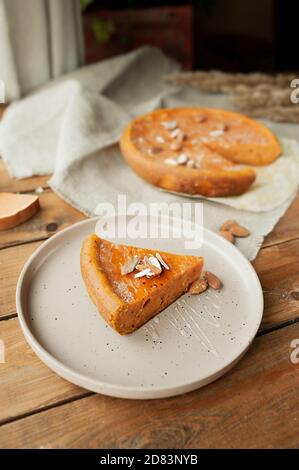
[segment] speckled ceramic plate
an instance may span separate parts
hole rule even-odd
[[[251,265],[238,249],[213,232],[204,229],[203,246],[196,254],[205,255],[206,268],[218,274],[225,283],[221,291],[209,290],[198,297],[186,294],[133,334],[121,337],[105,323],[88,297],[80,272],[79,257],[82,239],[95,230],[95,219],[90,219],[72,226],[49,239],[28,260],[19,278],[16,297],[20,323],[25,336],[29,344],[44,363],[62,377],[78,385],[96,392],[123,398],[154,398],[171,396],[194,390],[218,378],[232,367],[246,351],[255,336],[262,317],[263,305],[262,290],[257,276]],[[127,244],[131,244],[168,251],[180,252],[182,240],[164,241],[127,240]]]

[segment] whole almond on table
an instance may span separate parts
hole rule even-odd
[[[199,294],[207,290],[208,286],[208,284],[207,280],[203,277],[200,278],[192,283],[189,287],[189,293],[193,294]]]
[[[219,289],[223,286],[222,282],[216,275],[211,272],[207,271],[204,272],[204,277],[206,280],[209,286],[210,287],[217,290],[218,289]]]
[[[248,237],[250,234],[249,230],[247,228],[237,224],[231,227],[230,232],[232,234],[236,237]]]
[[[228,221],[224,222],[220,228],[220,232],[226,231],[237,237],[246,237],[250,235],[250,234],[249,230],[245,227],[240,225],[237,221],[233,220],[226,220]]]
[[[230,232],[226,230],[220,230],[220,235],[228,241],[233,244],[235,243],[235,239],[234,235]]]
[[[230,231],[231,226],[237,223],[235,220],[228,220],[226,221],[221,225],[219,230],[222,231],[220,230],[226,231]]]

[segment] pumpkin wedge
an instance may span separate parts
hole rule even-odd
[[[122,335],[133,332],[169,305],[186,291],[191,283],[199,278],[203,264],[203,258],[185,255],[177,255],[129,246],[115,244],[100,238],[93,234],[87,237],[83,242],[81,253],[81,272],[90,298],[109,325]]]
[[[0,230],[5,230],[10,229],[24,222],[30,218],[37,213],[40,208],[38,196],[34,195],[26,194],[19,194],[3,192],[0,192]]]

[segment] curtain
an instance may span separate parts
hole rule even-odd
[[[80,0],[0,0],[0,79],[5,83],[6,102],[10,102],[23,96],[52,79],[71,71],[81,66],[84,61],[84,53],[80,5]]]

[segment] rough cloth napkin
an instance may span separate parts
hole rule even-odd
[[[177,65],[166,57],[157,49],[145,47],[131,53],[81,69],[54,82],[48,86],[9,107],[0,126],[0,151],[8,166],[10,173],[17,178],[29,177],[35,174],[54,174],[48,183],[62,198],[89,216],[94,215],[99,202],[111,202],[117,207],[118,194],[126,194],[127,204],[138,201],[148,204],[154,202],[181,202],[185,200],[180,196],[160,191],[141,180],[124,162],[117,144],[123,128],[133,117],[160,107],[167,107],[188,105],[230,108],[225,96],[202,93],[183,87],[175,87],[164,82],[161,77],[178,69]],[[252,234],[249,238],[238,241],[239,248],[250,260],[254,259],[264,238],[283,214],[295,196],[299,179],[299,175],[294,177],[293,186],[281,195],[281,202],[266,212],[256,212],[240,210],[222,203],[204,200],[204,226],[216,231],[224,220],[234,218],[249,228]],[[273,129],[280,137],[295,138],[298,133],[298,125],[272,124]],[[196,203],[193,198],[189,198],[190,202]]]

